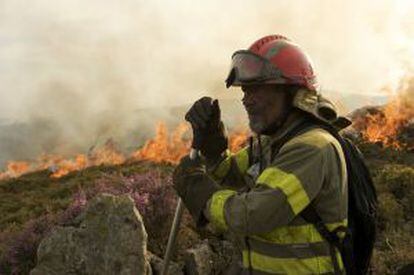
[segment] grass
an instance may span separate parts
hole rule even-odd
[[[379,235],[377,239],[376,249],[374,257],[374,267],[377,274],[395,274],[399,268],[407,264],[414,262],[414,241],[412,237],[414,233],[414,167],[398,164],[387,164],[375,171],[374,179],[379,193],[379,224],[378,222]]]

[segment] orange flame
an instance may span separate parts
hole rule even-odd
[[[189,125],[185,123],[180,124],[172,133],[170,138],[165,123],[158,123],[155,139],[148,140],[142,148],[132,154],[132,158],[140,160],[149,160],[157,163],[164,162],[172,164],[177,164],[181,158],[190,152],[191,140],[186,136],[190,129]],[[233,131],[232,132],[229,137],[229,147],[232,152],[239,150],[245,144],[249,131],[240,128]]]
[[[231,152],[236,152],[242,148],[246,145],[247,139],[250,134],[250,131],[243,127],[239,127],[239,128],[234,129],[231,133],[229,137],[229,148]]]
[[[81,155],[76,156],[74,160],[70,160],[62,159],[60,161],[56,162],[51,166],[49,166],[49,168],[53,173],[50,177],[57,178],[61,177],[73,171],[81,170],[82,169],[86,168],[88,163],[88,158],[87,160],[86,156],[81,154]]]
[[[139,160],[149,160],[157,163],[164,162],[172,164],[178,163],[178,162],[184,155],[188,153],[190,146],[191,142],[183,137],[188,129],[187,124],[181,123],[172,133],[171,137],[169,136],[167,128],[165,123],[161,122],[157,124],[156,132],[156,136],[152,139],[146,142],[143,147],[132,154],[132,158]]]
[[[370,114],[363,118],[359,118],[355,123],[357,128],[362,131],[363,138],[370,142],[383,144],[385,146],[391,146],[398,149],[410,149],[414,148],[414,144],[401,139],[401,136],[405,129],[414,125],[414,100],[413,96],[414,86],[414,78],[408,78],[403,80],[403,81],[398,94],[387,104],[375,114]]]
[[[26,173],[49,169],[52,178],[59,178],[71,172],[82,170],[91,166],[108,165],[116,165],[121,164],[128,160],[146,160],[158,163],[162,163],[177,164],[182,157],[188,154],[191,144],[191,139],[189,133],[190,128],[188,124],[183,123],[178,125],[170,135],[165,123],[161,122],[156,125],[156,133],[155,137],[145,142],[144,146],[128,156],[124,155],[118,148],[113,140],[108,140],[102,147],[92,150],[87,154],[79,154],[73,159],[66,159],[61,156],[55,155],[41,155],[38,160],[34,162],[14,161],[9,162],[6,171],[0,174],[0,180],[10,178],[18,177]],[[238,151],[244,144],[249,132],[242,128],[238,128],[231,133],[229,137],[229,146],[231,151]]]
[[[23,174],[30,169],[30,165],[28,162],[22,161],[11,161],[7,163],[7,172],[3,173],[0,173],[0,180],[9,177],[18,177]]]

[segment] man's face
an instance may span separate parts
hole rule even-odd
[[[268,131],[271,126],[281,117],[286,107],[287,100],[284,86],[280,85],[262,84],[256,85],[242,85],[242,90],[244,95],[242,101],[248,115],[250,129],[258,134],[262,134],[264,131]]]

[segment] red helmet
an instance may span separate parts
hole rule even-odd
[[[312,62],[299,46],[295,44],[285,37],[278,35],[272,35],[261,38],[254,43],[246,50],[241,50],[237,51],[233,54],[231,68],[226,81],[226,87],[261,83],[278,84],[291,84],[302,86],[313,91],[317,91],[317,81],[312,66]]]

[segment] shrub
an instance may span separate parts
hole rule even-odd
[[[388,193],[392,195],[398,203],[402,206],[401,211],[406,221],[413,219],[414,215],[414,168],[408,166],[398,165],[392,164],[394,165],[386,165],[382,168],[377,171],[374,180],[377,186],[379,193]],[[385,203],[389,203],[391,198],[388,194]]]
[[[73,199],[71,205],[64,211],[54,214],[50,213],[29,221],[25,224],[22,230],[18,231],[12,231],[11,229],[0,233],[0,242],[3,246],[0,256],[0,274],[28,274],[31,269],[35,266],[37,248],[41,241],[52,229],[56,225],[65,225],[70,224],[73,220],[82,210],[86,203],[85,199],[78,193]]]
[[[382,193],[384,194],[379,194],[378,198],[379,204],[379,229],[383,230],[387,229],[396,228],[400,227],[403,223],[403,218],[404,214],[403,212],[403,208],[397,201],[393,195],[389,193]]]
[[[413,209],[414,193],[414,167],[394,164],[388,164],[380,167],[374,173],[374,181],[378,189],[379,213],[379,233],[377,238],[373,261],[375,274],[396,274],[397,270],[406,264],[414,262],[414,254],[412,248],[414,245],[414,241],[412,237],[414,233],[414,224],[413,219],[414,213]]]

